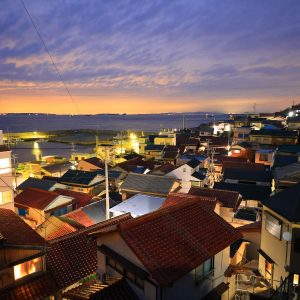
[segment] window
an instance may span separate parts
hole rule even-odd
[[[294,245],[294,251],[296,252],[300,252],[300,238],[295,238]]]
[[[18,215],[21,216],[25,217],[28,213],[28,210],[23,208],[18,208]]]
[[[0,160],[0,174],[4,174],[10,172],[11,172],[10,165],[10,159],[8,158],[3,158],[1,159]]]
[[[282,222],[278,219],[267,212],[265,213],[266,217],[266,223],[265,227],[268,232],[274,236],[279,239],[281,239],[281,232]]]
[[[18,265],[14,266],[14,274],[15,280],[22,278],[29,275],[37,272],[42,271],[43,267],[42,266],[42,259],[43,258],[40,257],[27,261]]]
[[[202,264],[195,269],[195,283],[197,284],[205,277],[210,274],[213,269],[213,258],[211,258],[207,260]]]
[[[13,196],[12,191],[7,191],[3,192],[0,192],[0,205],[3,204],[9,203],[13,201]]]
[[[268,161],[268,154],[260,154],[259,160],[262,161]]]
[[[114,259],[107,257],[107,265],[108,265],[119,273],[123,275],[139,287],[143,289],[144,289],[144,280],[138,277],[133,273],[127,270],[121,265],[117,263]]]
[[[67,207],[63,207],[56,209],[50,213],[50,215],[59,216],[66,214],[68,211]]]

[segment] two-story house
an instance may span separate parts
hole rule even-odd
[[[254,130],[250,132],[250,142],[267,145],[286,145],[284,144],[291,145],[296,144],[298,139],[298,131],[278,130],[270,130],[262,129],[260,130]]]
[[[230,262],[230,245],[241,238],[241,234],[219,216],[210,208],[204,206],[202,201],[192,200],[162,208],[154,212],[122,222],[115,226],[94,232],[91,236],[96,238],[98,247],[98,272],[100,278],[116,277],[125,279],[139,299],[158,300],[195,299],[212,299],[210,293],[222,290],[217,299],[230,299],[226,291],[229,287],[229,283],[225,283],[224,273]]]
[[[297,287],[300,283],[299,277],[300,275],[300,224],[300,183],[297,184],[278,193],[267,199],[263,204],[263,213],[261,235],[261,246],[259,250],[259,269],[264,278],[270,282],[275,290],[287,277],[288,283],[288,288],[293,290],[293,285]]]

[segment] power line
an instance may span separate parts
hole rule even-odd
[[[29,11],[28,10],[23,0],[20,0],[20,1],[30,20],[34,28],[44,47],[50,59],[55,70],[58,75],[60,80],[63,84],[66,91],[77,110],[78,113],[80,113],[79,107],[72,96],[70,91],[62,77],[62,76],[58,68],[55,63],[53,58],[50,52],[48,47],[47,47],[46,43],[41,34]]]

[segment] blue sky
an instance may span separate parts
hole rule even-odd
[[[271,111],[283,108],[298,100],[300,95],[300,0],[196,0],[172,1],[160,0],[142,1],[112,0],[108,1],[70,0],[24,0],[46,43],[81,113],[115,112],[142,113],[173,111],[212,111],[241,112],[251,110],[254,102],[259,111]],[[0,112],[34,111],[41,112],[78,112],[55,72],[47,54],[19,0],[1,0],[0,17]]]

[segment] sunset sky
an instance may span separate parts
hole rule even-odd
[[[57,66],[73,97],[74,101],[69,97],[23,7],[20,0],[2,0],[0,14],[0,113],[17,112],[74,113],[145,113],[194,111],[235,112],[251,111],[254,102],[258,111],[275,111],[300,101],[300,0],[151,0],[147,1],[113,0],[28,0],[24,1],[49,49]]]

